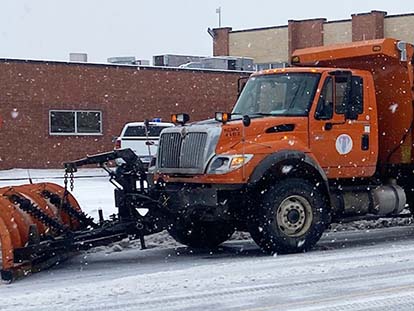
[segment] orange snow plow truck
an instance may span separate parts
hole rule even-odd
[[[97,163],[107,170],[115,187],[115,200],[119,215],[110,221],[101,219],[95,223],[83,214],[67,189],[58,189],[49,184],[0,189],[0,233],[3,255],[2,279],[12,280],[24,266],[27,272],[64,254],[127,237],[139,237],[144,247],[144,236],[166,229],[178,241],[189,246],[214,248],[231,237],[235,230],[248,231],[262,250],[271,253],[303,252],[312,248],[330,223],[385,217],[411,217],[414,210],[414,188],[413,111],[414,99],[413,76],[414,49],[412,45],[395,39],[381,39],[297,50],[292,56],[290,68],[268,70],[252,74],[248,80],[239,79],[239,97],[232,112],[216,112],[214,119],[190,123],[188,114],[174,114],[171,120],[180,125],[162,131],[155,163],[146,172],[139,159],[128,149],[118,150],[65,163],[66,174],[72,175],[81,165]],[[104,164],[120,156],[126,163],[113,171]],[[35,199],[43,196],[44,203]]]

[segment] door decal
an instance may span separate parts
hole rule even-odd
[[[336,140],[336,148],[337,152],[341,155],[345,155],[352,151],[353,146],[353,142],[351,137],[347,134],[342,134],[338,136]]]

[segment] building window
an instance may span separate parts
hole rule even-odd
[[[50,135],[98,135],[102,134],[102,111],[86,111],[64,110],[50,110],[49,113]]]

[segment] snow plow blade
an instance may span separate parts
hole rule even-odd
[[[49,183],[30,184],[21,186],[0,188],[0,242],[2,254],[1,259],[1,279],[9,283],[22,276],[45,269],[66,259],[79,251],[85,250],[98,246],[105,246],[126,238],[135,239],[140,239],[141,247],[145,248],[144,236],[164,230],[167,226],[167,220],[169,213],[159,201],[148,195],[145,185],[148,181],[146,172],[143,164],[131,149],[122,149],[85,157],[75,161],[65,163],[65,188],[55,184]],[[110,220],[104,220],[103,215],[99,215],[99,222],[95,223],[92,218],[88,217],[83,213],[76,200],[67,189],[68,175],[72,191],[74,174],[80,166],[97,164],[109,173],[109,180],[114,186],[115,204],[118,209],[118,215],[111,215]],[[119,168],[114,171],[107,167],[107,162],[121,157],[125,163]],[[138,212],[140,208],[148,210],[142,215]]]
[[[52,265],[66,258],[64,244],[60,249],[54,248],[41,251],[41,242],[58,240],[74,231],[83,229],[94,224],[90,218],[83,214],[76,199],[61,186],[50,183],[40,183],[11,187],[0,188],[0,242],[2,255],[1,260],[1,277],[3,281],[10,282],[20,277]],[[32,252],[28,252],[31,248]]]

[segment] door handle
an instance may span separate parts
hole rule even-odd
[[[365,151],[368,150],[369,150],[369,136],[368,134],[364,134],[362,135],[361,144],[361,149]]]
[[[335,123],[329,122],[325,123],[324,128],[324,130],[328,131],[332,129],[334,125],[342,125],[346,124],[345,120],[344,122],[339,122]]]

